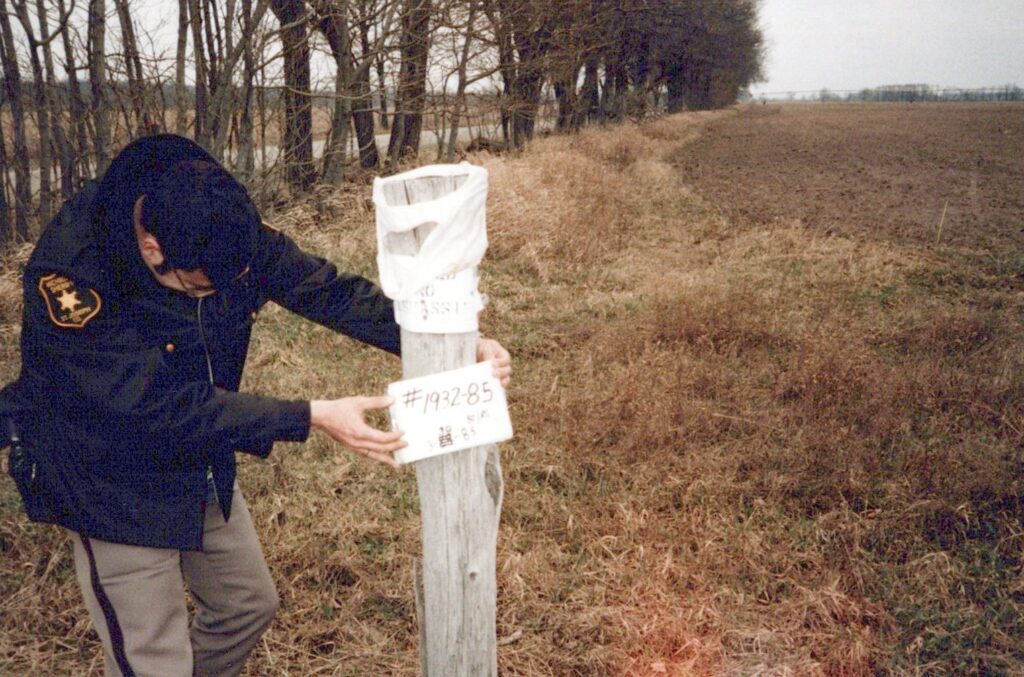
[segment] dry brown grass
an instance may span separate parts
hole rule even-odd
[[[1021,469],[1024,462],[1024,264],[1010,242],[987,253],[879,236],[826,233],[791,218],[756,224],[736,218],[731,205],[705,202],[699,182],[687,187],[674,164],[694,140],[744,121],[726,113],[670,118],[540,141],[518,158],[476,157],[491,171],[490,252],[482,273],[492,304],[483,318],[485,332],[505,340],[517,359],[511,399],[517,437],[502,448],[507,490],[499,544],[499,636],[517,638],[498,651],[504,675],[724,675],[1015,674],[1024,672]],[[369,465],[316,438],[304,445],[281,445],[268,462],[243,462],[242,481],[284,602],[280,615],[252,660],[249,675],[414,675],[418,666],[409,569],[419,544],[414,476]],[[53,529],[24,523],[7,482],[0,486],[0,672],[100,674],[95,644],[80,608],[63,537]],[[375,392],[399,374],[395,361],[269,307],[258,324],[246,388],[290,397]],[[365,186],[318,196],[273,217],[304,244],[357,271],[373,275],[372,217]],[[2,317],[15,317],[16,272],[0,275]],[[3,352],[5,374],[15,371],[13,348]]]

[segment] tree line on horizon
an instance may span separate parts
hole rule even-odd
[[[178,0],[175,45],[166,48],[137,21],[141,10],[135,0],[0,0],[0,63],[3,79],[0,119],[0,246],[31,239],[33,229],[47,222],[61,202],[108,165],[112,151],[136,136],[167,130],[192,137],[247,183],[278,176],[292,195],[322,184],[340,186],[353,163],[368,171],[388,171],[417,151],[426,126],[438,135],[438,161],[455,160],[460,125],[492,121],[500,148],[519,149],[534,136],[542,119],[556,131],[571,131],[590,123],[640,117],[653,112],[712,108],[731,104],[761,74],[763,37],[757,23],[758,0],[249,0]],[[324,152],[314,157],[314,109],[323,121]],[[266,167],[268,145],[280,146],[282,161]],[[375,134],[389,132],[387,150],[378,150]],[[324,79],[313,79],[321,64],[329,65]]]
[[[824,102],[901,102],[905,103],[922,102],[975,102],[998,101],[1009,102],[1024,101],[1024,89],[1012,83],[996,87],[963,88],[938,86],[920,83],[886,85],[852,91],[838,92],[825,88],[817,92],[817,100]]]

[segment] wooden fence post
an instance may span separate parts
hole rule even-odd
[[[416,470],[422,519],[423,557],[415,572],[416,604],[421,640],[421,670],[423,677],[497,677],[496,614],[496,546],[503,492],[503,481],[497,447],[492,444],[416,461]],[[408,379],[466,366],[475,362],[478,332],[441,334],[413,332],[401,329],[403,376]],[[390,205],[405,205],[435,199],[454,191],[467,177],[423,177],[401,181],[390,180],[384,187],[384,195]],[[410,254],[415,252],[434,224],[427,224],[412,231],[405,246]]]

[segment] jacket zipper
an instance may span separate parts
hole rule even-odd
[[[211,360],[202,319],[202,315],[203,297],[197,298],[197,319],[200,336],[203,347],[209,381],[214,386],[214,378]],[[219,498],[212,472],[212,465],[208,463],[206,468],[208,489],[213,491],[214,502],[219,503]]]
[[[212,368],[212,364],[206,340],[205,330],[203,326],[202,317],[203,296],[197,299],[197,318],[200,335],[203,346],[209,380],[211,384],[214,384],[214,377]]]

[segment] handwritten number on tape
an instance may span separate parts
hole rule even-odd
[[[387,392],[396,399],[390,410],[393,428],[403,432],[408,446],[394,455],[400,463],[407,463],[449,452],[507,440],[513,436],[505,392],[499,381],[493,377],[491,363],[480,363],[471,366],[418,378],[391,383]]]

